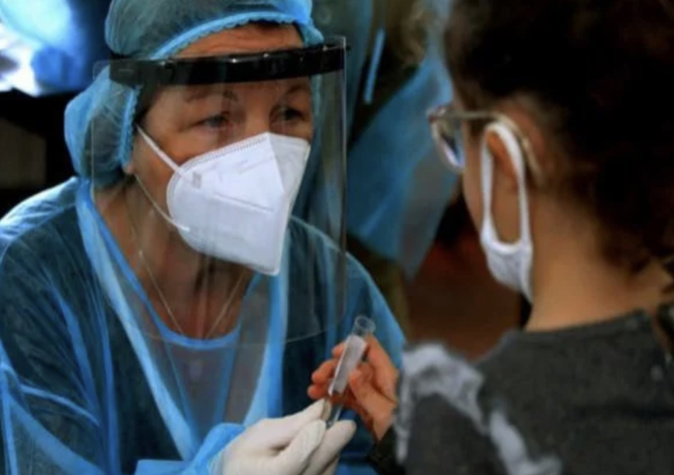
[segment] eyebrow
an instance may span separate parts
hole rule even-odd
[[[193,90],[186,93],[185,99],[188,103],[196,101],[212,95],[218,95],[235,102],[239,102],[239,95],[231,89],[226,89],[219,91],[211,87],[198,87]],[[282,97],[291,96],[303,92],[311,95],[311,88],[309,84],[303,82],[291,86],[287,91],[283,93]]]
[[[199,100],[212,95],[218,95],[233,101],[234,102],[239,102],[239,97],[234,91],[230,89],[226,89],[219,91],[211,87],[199,87],[192,91],[187,93],[185,98],[187,103]]]
[[[296,84],[289,88],[283,95],[284,97],[287,96],[293,95],[302,92],[304,92],[308,94],[311,94],[311,90],[310,86],[306,83],[302,82],[301,84]]]

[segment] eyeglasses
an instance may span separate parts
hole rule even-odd
[[[465,150],[461,125],[465,121],[484,122],[485,125],[490,122],[498,121],[510,128],[522,146],[527,162],[535,176],[539,176],[537,163],[534,158],[531,146],[516,124],[508,117],[497,112],[477,111],[458,111],[453,103],[449,103],[431,110],[428,114],[428,119],[435,144],[439,156],[449,169],[455,173],[461,174],[465,167]]]

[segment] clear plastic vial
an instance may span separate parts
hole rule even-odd
[[[351,333],[346,341],[345,348],[335,371],[334,377],[328,389],[328,395],[332,397],[340,395],[344,393],[348,385],[348,380],[349,376],[357,367],[362,360],[367,346],[366,339],[373,334],[376,328],[374,321],[364,316],[358,316],[355,321]],[[338,420],[341,414],[342,406],[335,404],[327,421],[327,425],[330,426]]]

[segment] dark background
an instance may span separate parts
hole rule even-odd
[[[34,98],[15,90],[0,93],[0,171],[5,177],[0,176],[0,217],[23,199],[39,191],[63,181],[72,175],[73,171],[65,142],[63,130],[63,115],[65,107],[73,94],[61,94],[39,98]]]

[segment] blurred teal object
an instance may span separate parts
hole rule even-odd
[[[383,34],[385,12],[392,0],[315,0],[313,16],[316,25],[326,35],[345,35],[350,48],[347,71],[347,136],[350,140],[347,162],[347,209],[346,228],[348,233],[359,240],[367,249],[398,264],[410,279],[415,275],[431,247],[443,213],[458,181],[441,163],[436,154],[426,116],[430,108],[450,101],[452,97],[451,81],[444,60],[443,28],[449,16],[449,0],[422,0],[421,5],[432,15],[433,23],[428,25],[426,55],[414,72],[375,113],[358,136],[354,138],[354,118],[359,110],[368,110],[372,94],[377,95],[377,71],[386,40]],[[310,222],[323,223],[327,217],[316,216],[315,209],[326,210],[333,195],[318,184],[307,181],[300,195],[295,213]]]
[[[452,97],[451,81],[445,65],[441,35],[437,34],[431,37],[426,57],[413,75],[375,115],[350,149],[348,161],[347,230],[369,249],[401,266],[408,278],[413,278],[432,244],[442,216],[457,183],[457,178],[444,167],[436,153],[426,116],[427,111],[433,106],[449,102]]]

